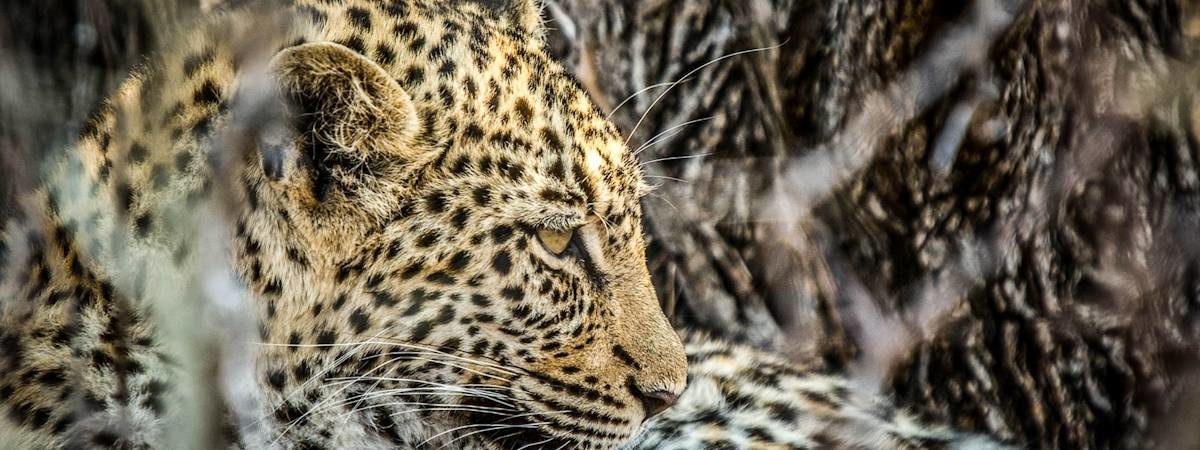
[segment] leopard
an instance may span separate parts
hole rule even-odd
[[[880,395],[870,382],[829,366],[823,359],[798,360],[790,356],[715,336],[709,332],[692,329],[680,329],[688,360],[688,386],[675,405],[649,420],[641,432],[624,448],[629,450],[748,449],[801,449],[846,448],[883,450],[924,449],[997,450],[1016,448],[991,436],[963,431],[925,419],[898,405],[896,401]]]
[[[537,1],[292,0],[230,6],[200,19],[146,59],[94,114],[75,143],[43,163],[35,186],[4,207],[0,271],[0,437],[16,448],[161,448],[179,445],[180,430],[206,419],[186,412],[213,412],[220,425],[198,431],[201,445],[220,448],[617,448],[678,399],[687,381],[684,347],[660,308],[647,268],[639,199],[647,193],[639,165],[623,137],[546,51]],[[232,348],[195,344],[196,342],[248,342],[246,352],[199,368],[187,361],[187,348],[202,356]],[[248,322],[249,338],[223,329],[205,312],[224,308]],[[196,407],[196,391],[227,399],[208,409]],[[241,417],[231,397],[253,404]],[[233,378],[238,388],[211,380]]]
[[[584,448],[1003,448],[982,437],[923,423],[819,362],[803,363],[697,332],[672,329],[659,305],[647,270],[640,200],[648,192],[635,153],[579,85],[546,51],[537,1],[296,0],[229,7],[184,33],[137,70],[93,117],[76,144],[46,166],[39,186],[6,208],[0,257],[0,437],[16,448],[162,448],[178,445],[171,427],[185,420],[187,369],[163,310],[205,298],[218,304],[244,294],[256,334],[248,383],[254,403],[249,417],[225,417],[204,445],[239,448]],[[214,261],[240,289],[205,294]]]

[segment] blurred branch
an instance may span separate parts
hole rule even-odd
[[[968,19],[948,30],[931,44],[922,57],[888,86],[865,97],[858,113],[848,120],[846,125],[828,144],[807,152],[800,152],[804,156],[787,164],[783,171],[783,181],[774,185],[777,191],[761,211],[767,219],[794,223],[803,221],[817,203],[825,200],[836,189],[857,176],[866,165],[871,162],[886,137],[893,135],[944,96],[967,74],[986,73],[987,52],[1023,8],[1025,0],[978,0],[971,3]],[[952,120],[945,124],[943,133],[965,134],[966,120]],[[955,144],[936,153],[940,165],[948,166],[958,148]],[[771,212],[791,213],[785,217],[773,218]],[[978,102],[971,96],[967,102]]]

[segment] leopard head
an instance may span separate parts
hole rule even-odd
[[[392,2],[404,8],[380,8],[377,1],[302,4],[298,10],[321,13],[313,26],[272,56],[268,70],[286,118],[280,129],[261,134],[242,177],[256,204],[247,215],[238,257],[263,312],[265,340],[286,345],[268,348],[260,361],[262,377],[285,409],[313,385],[349,396],[392,418],[392,425],[375,425],[393,440],[408,445],[425,441],[495,448],[614,448],[629,439],[646,419],[670,405],[684,388],[686,363],[681,344],[659,307],[647,268],[640,207],[642,173],[624,138],[543,49],[537,6],[532,2]]]

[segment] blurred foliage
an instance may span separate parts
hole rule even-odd
[[[848,370],[883,368],[891,394],[921,413],[1034,446],[1064,448],[1182,448],[1196,442],[1195,384],[1200,334],[1200,258],[1195,243],[1200,206],[1200,98],[1196,94],[1200,8],[1185,0],[1077,0],[1016,2],[1011,26],[982,49],[986,62],[946,73],[938,64],[922,66],[957,23],[970,22],[971,3],[954,0],[781,0],[725,1],[557,0],[548,2],[551,45],[639,150],[652,182],[664,184],[645,204],[653,245],[650,260],[664,305],[680,327],[695,327],[783,352],[797,359],[816,358]],[[157,0],[4,1],[0,8],[0,134],[4,203],[34,182],[36,161],[73,139],[86,116],[167,33],[214,5],[208,2]],[[860,164],[815,180],[803,169],[823,150],[834,155],[862,130],[877,138]],[[913,101],[922,108],[853,128],[876,93]],[[919,101],[924,94],[905,77],[949,78],[935,98]],[[818,183],[825,194],[799,205],[785,194]],[[902,325],[896,335],[872,338],[898,320]],[[775,217],[783,191],[786,220]],[[874,346],[897,346],[881,354]]]

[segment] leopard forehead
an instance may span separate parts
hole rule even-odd
[[[480,2],[454,2],[406,2],[407,8],[378,7],[375,2],[349,3],[345,7],[322,9],[322,2],[303,3],[299,8],[321,27],[316,39],[327,38],[370,58],[398,82],[413,98],[421,131],[418,142],[436,148],[434,164],[441,165],[443,174],[498,173],[493,185],[524,186],[526,193],[536,193],[537,203],[558,203],[586,209],[596,207],[626,210],[635,207],[642,173],[617,130],[587,97],[583,89],[545,51],[540,29],[531,29],[513,23]],[[524,205],[530,209],[544,206]]]

